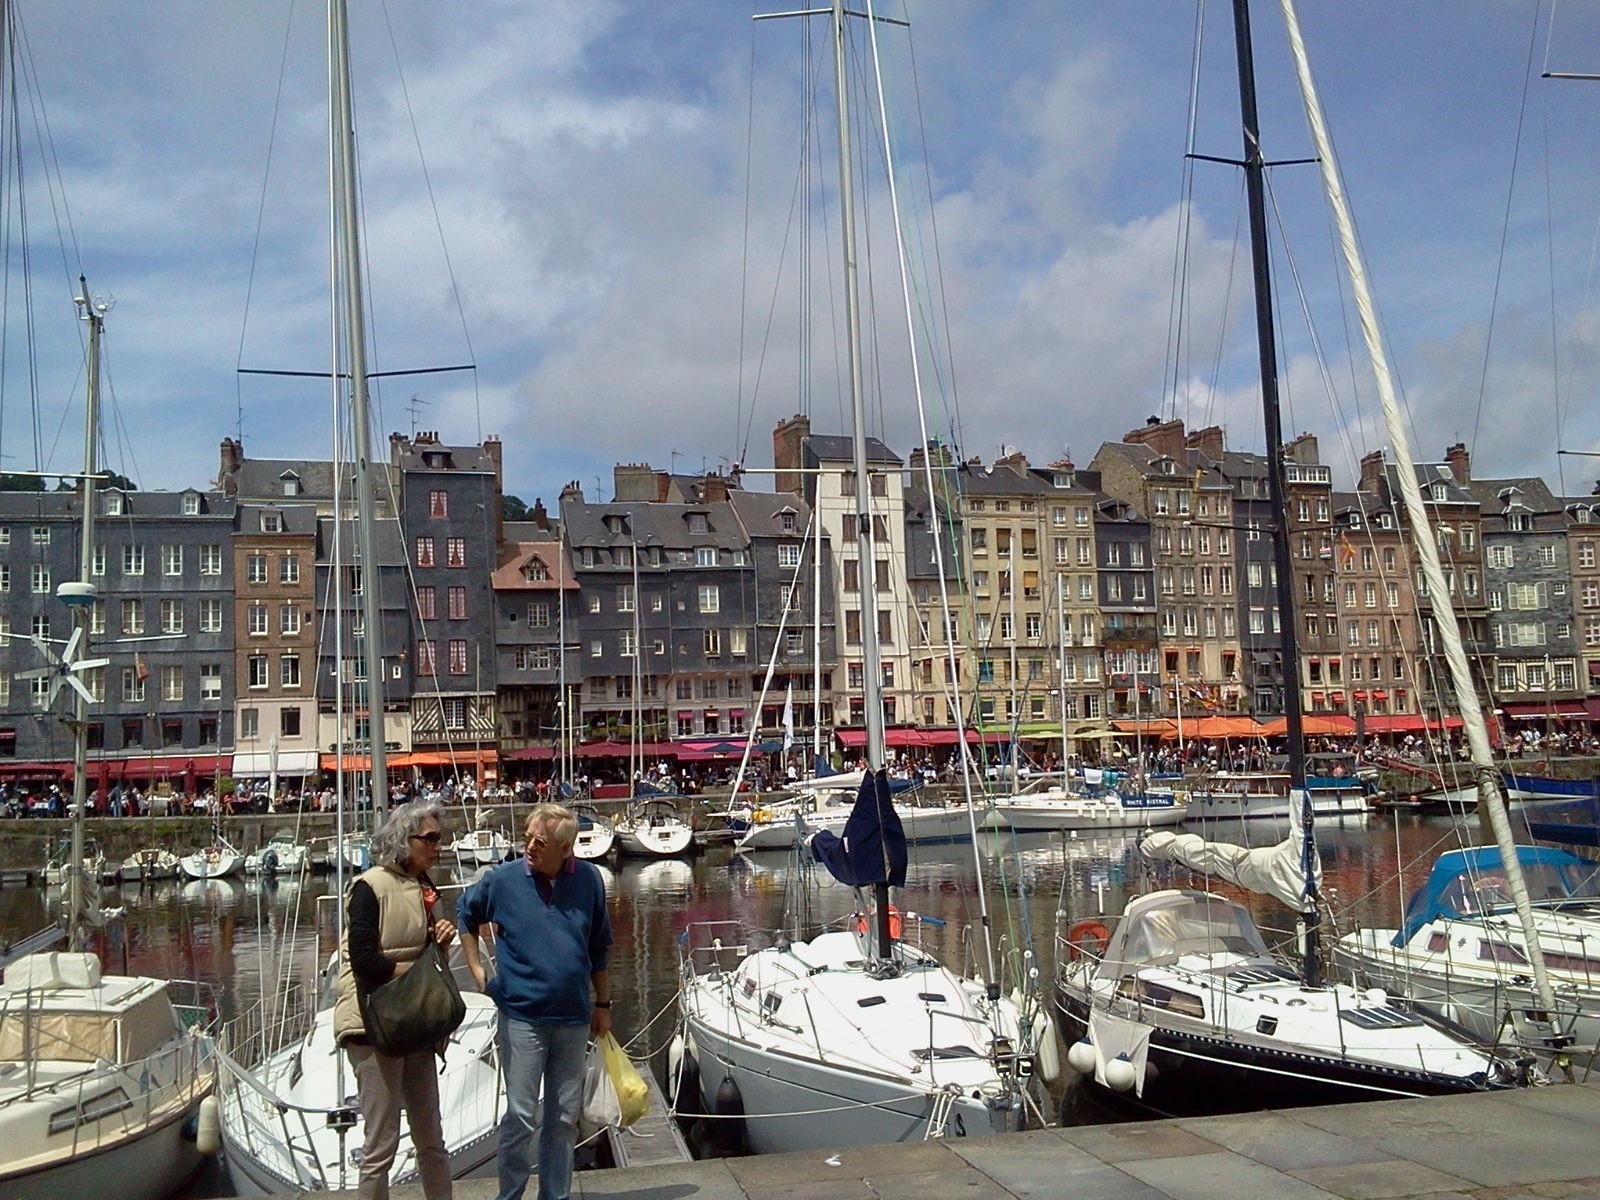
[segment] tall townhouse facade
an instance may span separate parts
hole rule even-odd
[[[581,640],[581,594],[564,541],[548,520],[540,503],[529,521],[504,523],[498,564],[491,579],[496,615],[495,649],[500,748],[504,753],[532,758],[558,755],[564,734],[571,744],[582,680],[578,647]]]
[[[1579,640],[1582,665],[1579,672],[1579,683],[1584,692],[1586,712],[1600,717],[1600,496],[1570,497],[1564,505],[1568,544],[1568,558],[1572,571],[1571,587],[1575,611],[1575,632]]]
[[[360,559],[355,503],[355,478],[353,466],[324,459],[251,459],[240,440],[225,437],[221,443],[218,488],[236,502],[274,506],[286,514],[291,507],[309,509],[315,516],[313,595],[316,601],[316,660],[312,686],[316,704],[316,743],[325,756],[341,749],[357,753],[370,745],[373,724],[366,664],[362,589],[369,576]],[[398,518],[400,482],[393,465],[376,463],[373,491],[381,649],[384,745],[391,753],[411,750],[411,704],[415,670],[411,612],[412,582]]]
[[[1320,462],[1317,438],[1304,433],[1284,448],[1285,491],[1288,513],[1299,660],[1292,673],[1300,690],[1301,710],[1306,713],[1333,713],[1328,680],[1330,660],[1340,657],[1337,576],[1337,547],[1333,517],[1332,472]]]
[[[794,492],[810,503],[836,551],[832,586],[838,601],[842,636],[839,671],[834,673],[831,701],[835,720],[857,726],[865,721],[863,693],[863,632],[875,632],[884,672],[883,702],[885,722],[891,724],[915,717],[914,693],[908,685],[911,674],[911,605],[904,538],[905,484],[902,460],[876,439],[868,439],[868,458],[872,563],[861,563],[857,529],[855,468],[851,438],[812,434],[809,417],[798,415],[778,424],[773,435],[777,490]],[[863,573],[869,571],[876,584],[876,612],[861,611]]]
[[[423,432],[411,437],[390,435],[390,465],[399,485],[401,526],[410,552],[410,640],[415,649],[416,687],[410,697],[411,749],[419,754],[441,754],[457,765],[473,762],[481,775],[488,776],[495,758],[497,667],[495,608],[492,581],[498,563],[501,538],[501,443],[494,437],[472,446],[446,445],[435,432]]]
[[[912,708],[905,718],[927,727],[951,727],[972,722],[975,663],[967,537],[958,477],[960,468],[943,444],[914,448],[910,456],[904,520],[908,584],[913,600],[910,647]]]
[[[1149,521],[1132,504],[1102,493],[1096,499],[1094,524],[1104,656],[1104,675],[1094,655],[1078,655],[1069,647],[1066,653],[1067,678],[1064,682],[1071,706],[1071,716],[1082,722],[1093,722],[1107,716],[1119,718],[1139,717],[1166,706],[1162,695],[1165,679],[1160,651],[1156,586]],[[1083,483],[1093,482],[1085,472]]]
[[[1585,715],[1581,644],[1573,593],[1574,573],[1565,507],[1537,477],[1467,481],[1480,506],[1491,641],[1494,646],[1493,705],[1505,715],[1514,731],[1518,721],[1540,724],[1559,718]]]
[[[1311,691],[1311,709],[1352,716],[1360,725],[1367,719],[1414,715],[1422,711],[1423,696],[1420,681],[1426,670],[1416,592],[1416,573],[1407,532],[1382,489],[1359,489],[1331,495],[1334,543],[1337,649],[1306,657],[1305,672]]]
[[[310,505],[238,503],[232,541],[233,625],[237,633],[233,676],[239,685],[233,697],[235,735],[232,774],[240,780],[302,777],[319,770],[318,711],[315,680],[319,628],[315,587],[316,513]]]
[[[784,706],[789,705],[795,743],[808,745],[815,739],[825,749],[834,722],[830,696],[837,651],[834,597],[830,589],[832,541],[813,527],[809,505],[791,493],[754,492],[729,486],[726,497],[742,529],[754,575],[754,637],[750,658],[752,707],[744,725],[779,738],[785,733]],[[764,698],[760,696],[770,662],[773,671]]]
[[[1100,474],[1103,490],[1149,518],[1157,592],[1159,650],[1162,660],[1165,711],[1243,710],[1246,695],[1240,681],[1241,641],[1236,579],[1243,554],[1236,555],[1235,485],[1223,475],[1217,463],[1223,449],[1220,431],[1209,429],[1186,435],[1182,421],[1160,422],[1153,418],[1144,426],[1129,432],[1120,443],[1103,443],[1090,466]],[[1262,642],[1270,635],[1270,613],[1263,612]]]
[[[190,490],[174,493],[106,490],[96,493],[95,551],[89,580],[99,592],[90,609],[88,646],[79,656],[109,658],[109,665],[84,673],[93,697],[87,732],[95,783],[169,779],[187,784],[219,774],[232,738],[233,647],[231,538],[234,505],[222,494]],[[70,699],[59,695],[54,714],[41,717],[47,696],[43,681],[15,681],[12,673],[46,665],[31,639],[37,636],[60,652],[74,625],[70,610],[55,597],[59,583],[80,581],[81,502],[78,492],[0,492],[0,724],[0,759],[70,765],[74,737],[64,719]]]
[[[1115,636],[1104,598],[1127,585],[1127,604],[1137,605],[1135,578],[1150,575],[1148,537],[1136,547],[1116,537],[1103,544],[1097,535],[1100,507],[1099,478],[1094,471],[1080,470],[1067,458],[1031,471],[1045,489],[1041,502],[1046,525],[1041,546],[1045,611],[1044,636],[1050,652],[1047,667],[1057,694],[1049,716],[1068,725],[1097,718],[1106,676],[1118,648],[1127,648],[1120,630]],[[1115,610],[1126,615],[1132,608]]]
[[[581,658],[583,663],[582,718],[587,735],[626,740],[637,731],[644,741],[674,737],[743,735],[752,719],[751,681],[756,613],[754,567],[744,530],[722,486],[689,503],[650,499],[630,485],[630,476],[655,475],[646,468],[618,468],[616,498],[607,503],[585,501],[580,487],[570,483],[561,495],[560,517],[583,597]]]

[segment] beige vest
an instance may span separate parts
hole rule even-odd
[[[381,866],[369,869],[356,879],[367,883],[374,893],[379,907],[379,944],[385,956],[396,963],[412,961],[419,957],[428,940],[428,929],[420,882],[392,867]],[[335,1041],[341,1044],[348,1036],[365,1033],[348,946],[349,929],[346,925],[340,950],[340,968],[338,992],[334,1013]]]

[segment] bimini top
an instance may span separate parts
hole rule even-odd
[[[1184,955],[1232,953],[1248,958],[1267,957],[1269,953],[1245,906],[1218,895],[1188,890],[1163,890],[1130,900],[1110,939],[1098,973],[1103,977],[1121,977],[1146,967],[1170,965]]]
[[[1434,864],[1428,881],[1409,899],[1402,926],[1391,943],[1397,947],[1405,945],[1421,927],[1437,918],[1477,918],[1514,908],[1514,900],[1503,871],[1503,860],[1498,847],[1472,847],[1443,853]],[[1534,904],[1555,905],[1577,902],[1600,902],[1600,864],[1552,847],[1518,845],[1517,859],[1527,884],[1529,898]]]

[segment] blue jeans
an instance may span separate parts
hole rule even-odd
[[[530,1177],[530,1144],[538,1137],[539,1200],[570,1200],[577,1124],[580,1112],[590,1030],[587,1023],[535,1025],[500,1012],[499,1039],[502,1072],[505,1080],[507,1104],[500,1128],[498,1156],[499,1200],[521,1200]]]

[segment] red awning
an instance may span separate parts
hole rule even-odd
[[[635,754],[650,757],[674,757],[678,754],[676,745],[670,741],[641,743],[637,746],[615,741],[599,741],[578,746],[574,752],[578,757],[585,758],[617,757],[626,758]]]
[[[58,763],[31,761],[0,761],[0,776],[27,778],[45,778],[70,777],[72,773],[71,763]]]
[[[1398,714],[1394,715],[1370,714],[1364,718],[1364,727],[1367,733],[1380,733],[1438,731],[1441,726],[1438,720],[1426,720],[1419,714]],[[1462,725],[1462,720],[1458,717],[1447,717],[1444,722],[1444,729],[1459,729]]]
[[[424,751],[393,755],[385,761],[388,768],[434,767],[445,767],[463,765],[492,766],[498,760],[494,750],[463,750],[449,751]]]
[[[1500,707],[1507,716],[1523,719],[1540,719],[1549,717],[1588,716],[1588,710],[1583,700],[1570,699],[1547,701],[1502,701]]]
[[[553,747],[543,746],[531,746],[505,752],[500,757],[505,761],[551,760],[555,758],[556,752]]]
[[[88,768],[92,776],[104,774],[105,778],[154,780],[191,776],[198,778],[213,778],[231,771],[232,755],[196,755],[191,756],[154,756],[91,760]]]
[[[959,732],[953,727],[923,729],[907,727],[886,729],[885,734],[886,748],[923,748],[941,745],[956,745]],[[862,729],[840,729],[835,732],[836,738],[845,749],[859,749],[866,745],[866,731]],[[980,736],[978,731],[969,729],[966,733],[966,741],[970,744],[981,742],[992,745],[1003,744],[1011,740],[1010,734],[1005,732],[988,732]]]

